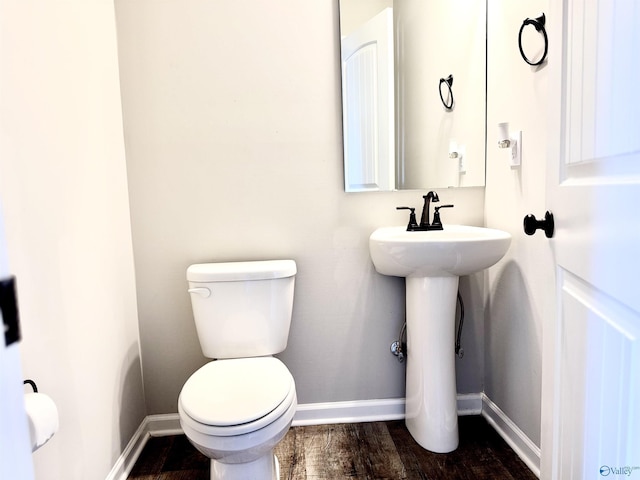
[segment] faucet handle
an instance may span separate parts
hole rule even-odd
[[[407,227],[407,231],[411,231],[418,227],[418,226],[415,214],[415,208],[411,207],[404,206],[400,206],[395,208],[398,210],[410,210],[410,215],[409,222]]]
[[[443,205],[435,207],[434,212],[434,218],[432,224],[432,226],[442,226],[439,209],[444,208],[452,208],[455,206],[452,204],[446,204],[448,205]]]

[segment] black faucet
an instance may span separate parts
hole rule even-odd
[[[436,192],[431,191],[423,196],[424,204],[420,224],[420,228],[426,230],[430,229],[429,215],[430,205],[431,201],[435,202],[439,202],[439,198]]]
[[[410,219],[407,227],[407,231],[443,230],[443,226],[440,218],[440,214],[439,210],[442,208],[450,208],[455,206],[451,204],[435,207],[434,212],[433,222],[429,223],[430,202],[439,202],[439,198],[436,192],[431,191],[423,196],[424,204],[420,224],[417,224],[415,213],[415,208],[409,207],[395,207],[399,210],[402,209],[406,209],[410,210]]]

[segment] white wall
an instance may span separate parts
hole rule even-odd
[[[10,268],[17,277],[23,339],[21,346],[24,374],[56,401],[60,416],[60,429],[50,442],[33,455],[37,480],[104,479],[145,415],[138,342],[137,313],[120,102],[113,3],[107,0],[87,2],[82,0],[50,1],[0,1],[0,189],[5,218]]]
[[[368,236],[378,226],[406,223],[407,215],[394,209],[398,204],[420,206],[424,192],[348,194],[343,193],[338,18],[338,2],[317,2],[241,0],[235,2],[122,0],[116,2],[119,52],[144,378],[148,414],[176,412],[179,390],[190,374],[205,362],[198,345],[184,273],[189,263],[264,258],[293,258],[299,263],[290,344],[281,357],[296,377],[299,403],[404,397],[404,367],[389,352],[389,344],[397,337],[404,317],[404,280],[376,274],[368,256]],[[482,282],[476,276],[462,281],[468,299],[464,359],[458,362],[459,392],[479,392],[482,387]],[[442,202],[457,204],[444,215],[444,222],[478,224],[483,222],[483,188],[439,191]]]
[[[487,174],[485,208],[487,226],[509,231],[514,238],[507,256],[488,272],[488,295],[485,314],[485,392],[531,440],[540,445],[542,327],[545,319],[555,314],[551,308],[554,297],[554,270],[547,239],[541,232],[530,238],[523,233],[522,223],[525,215],[531,213],[540,218],[545,213],[545,184],[547,149],[547,68],[529,67],[521,57],[517,46],[518,32],[525,18],[537,16],[548,9],[548,1],[542,0],[524,3],[503,0],[489,2],[488,49],[488,119]],[[509,151],[497,149],[497,123],[509,121],[514,130],[522,130],[522,167],[515,169],[509,167]],[[550,55],[557,51],[559,40],[551,38]]]
[[[348,35],[363,24],[378,14],[386,8],[393,8],[393,0],[340,0],[340,14],[339,23],[341,36],[344,37]]]

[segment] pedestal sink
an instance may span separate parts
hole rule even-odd
[[[369,240],[370,254],[376,270],[381,274],[406,278],[407,361],[406,380],[406,425],[413,438],[423,447],[433,452],[444,453],[455,450],[458,445],[458,436],[454,346],[455,328],[455,311],[459,276],[469,275],[490,267],[503,257],[511,242],[511,234],[499,230],[461,225],[445,225],[443,230],[423,231],[406,231],[406,227],[383,227],[374,231]]]

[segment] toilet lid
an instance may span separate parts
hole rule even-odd
[[[270,413],[284,401],[294,384],[291,374],[281,361],[273,357],[259,357],[255,358],[232,359],[212,361],[199,369],[189,378],[183,387],[180,396],[180,403],[186,414],[193,419],[205,425],[230,426],[252,422]]]

